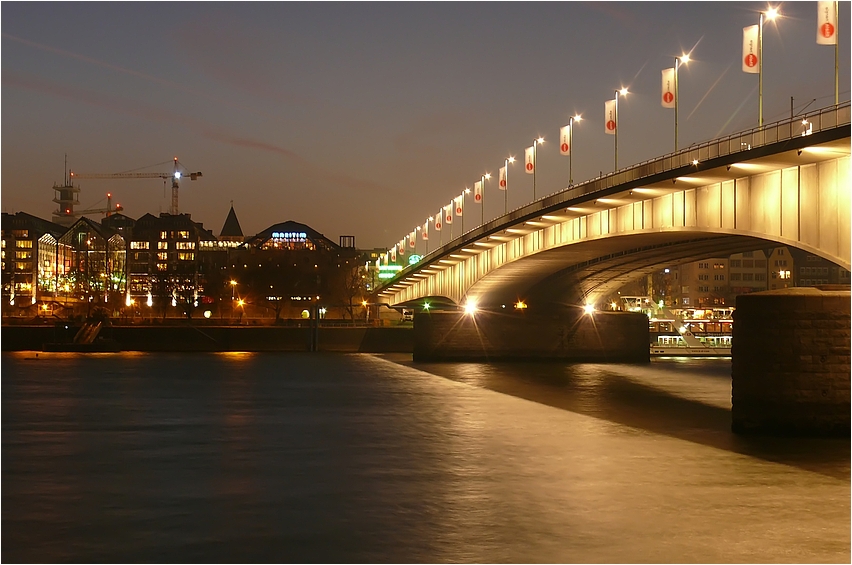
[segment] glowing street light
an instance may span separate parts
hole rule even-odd
[[[629,92],[625,86],[620,89],[615,90],[614,107],[613,125],[615,141],[614,139],[615,149],[615,170],[618,171],[618,132],[620,128],[619,126],[618,111],[618,99],[619,95],[627,97],[626,96]]]
[[[544,138],[541,136],[534,140],[533,145],[533,201],[537,200],[536,199],[536,180],[537,158],[537,145],[544,143]]]
[[[685,54],[678,58],[675,58],[674,75],[674,87],[675,93],[674,93],[675,127],[674,142],[675,148],[675,152],[677,152],[679,147],[678,140],[678,118],[679,96],[679,69],[680,65],[688,63],[690,59],[689,54]]]
[[[573,137],[574,121],[578,122],[582,121],[582,116],[578,114],[569,118],[569,124],[560,130],[560,151],[564,156],[566,153],[569,157],[569,187],[573,186],[573,168],[572,164],[573,150]]]
[[[758,38],[758,64],[759,86],[759,120],[758,124],[761,128],[763,124],[763,39],[763,29],[764,21],[772,21],[780,16],[777,8],[771,6],[764,12],[760,12],[759,21],[757,32]]]
[[[504,166],[499,170],[498,179],[498,185],[500,190],[504,191],[504,215],[506,215],[508,211],[508,165],[514,163],[516,159],[512,156],[509,156],[504,162]]]
[[[586,304],[583,309],[584,309],[584,313],[587,315],[592,315],[595,311],[595,306],[592,304]]]
[[[464,309],[466,315],[472,316],[476,313],[477,309],[477,302],[473,299],[469,298],[466,303]]]

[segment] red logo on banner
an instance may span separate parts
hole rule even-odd
[[[499,185],[502,187],[506,187],[506,180],[500,180]]]
[[[674,97],[672,93],[670,92],[665,92],[663,96],[663,101],[667,103],[671,103],[673,101]]]
[[[436,229],[440,230],[442,226],[440,221],[437,221],[435,224]]]
[[[560,147],[562,152],[567,152],[569,148],[569,146],[567,143],[563,143]]]
[[[477,202],[481,200],[481,198],[482,198],[480,194],[476,194],[474,198]]]
[[[826,22],[821,26],[820,30],[823,37],[828,38],[832,37],[834,34],[834,26],[830,23]]]
[[[753,67],[757,65],[758,59],[757,61],[757,56],[751,53],[746,56],[744,61],[747,67]]]
[[[534,167],[532,163],[530,162],[526,164],[526,170],[528,171],[532,171]]]
[[[462,214],[462,209],[460,206],[456,208],[456,214],[458,215]]]
[[[608,122],[607,120],[606,126],[607,130],[611,131],[615,130],[616,126],[616,124],[614,120],[609,120]]]
[[[452,221],[452,216],[448,214],[446,220],[449,223],[453,222]]]

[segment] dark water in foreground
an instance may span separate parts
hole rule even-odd
[[[2,356],[2,561],[7,562],[193,562],[449,562],[850,562],[850,448],[848,440],[739,438],[730,434],[730,364],[727,360],[656,361],[650,365],[458,364],[413,365],[403,356],[280,354],[45,354],[21,353]]]

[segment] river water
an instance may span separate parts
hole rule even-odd
[[[730,434],[730,360],[656,360],[649,365],[410,363],[410,356],[287,354],[54,354],[23,352],[2,355],[2,561],[11,562],[842,562],[850,562],[850,446],[848,440],[743,438]]]

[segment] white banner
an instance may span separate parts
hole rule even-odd
[[[453,218],[452,211],[454,206],[452,201],[448,206],[444,207],[444,224],[452,224]]]
[[[460,196],[454,199],[455,211],[455,216],[463,216],[463,211],[464,197]]]
[[[759,25],[754,25],[743,28],[743,39],[742,68],[743,72],[750,73],[759,73],[759,49],[758,45],[759,39]]]
[[[676,94],[675,89],[675,68],[662,69],[662,92],[661,103],[663,108],[675,108],[676,103],[675,98]]]
[[[400,255],[404,255],[405,253],[405,238],[403,238],[399,243],[399,253]]]
[[[482,181],[476,181],[474,184],[474,199],[475,203],[480,204],[482,203],[483,198],[482,185]]]
[[[570,155],[570,132],[571,126],[570,124],[560,128],[560,155]]]
[[[429,221],[427,220],[424,224],[422,230],[422,239],[424,240],[428,240],[428,233]]]
[[[435,226],[436,231],[441,231],[442,226],[443,222],[444,211],[442,208],[434,218]]]
[[[507,177],[506,166],[500,168],[498,176],[499,180],[498,185],[500,190],[507,190]]]
[[[528,174],[533,174],[535,167],[535,146],[532,146],[525,149],[525,172]]]
[[[613,135],[616,133],[617,124],[616,105],[617,101],[614,99],[605,101],[605,133]]]
[[[396,250],[396,246],[394,246],[390,251],[390,259],[392,262],[396,262],[397,261]]]
[[[824,45],[833,45],[837,44],[837,2],[833,1],[818,1],[818,14],[817,21],[818,25],[817,32],[817,44]]]

